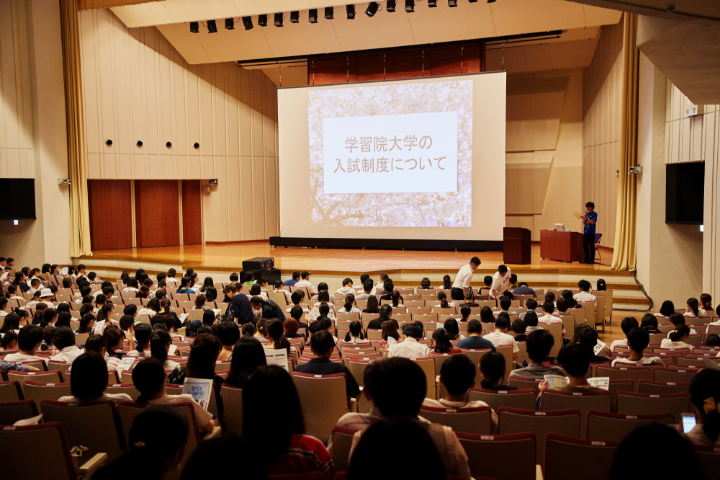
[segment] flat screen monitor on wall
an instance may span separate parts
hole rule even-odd
[[[0,194],[2,194],[2,202],[0,202],[0,219],[8,220],[36,219],[35,198],[35,188],[34,179],[5,178],[0,180]]]
[[[704,180],[705,162],[695,162],[691,163],[666,164],[666,224],[682,224],[703,225],[704,191]]]

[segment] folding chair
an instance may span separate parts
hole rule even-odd
[[[354,435],[358,430],[337,426],[332,428],[332,456],[333,462],[337,471],[342,472],[348,471],[349,465],[349,458]]]
[[[609,479],[613,461],[619,442],[596,441],[574,438],[549,432],[545,438],[544,475],[545,480],[563,480],[568,478],[568,472],[583,471],[583,480],[604,480]]]
[[[23,384],[25,398],[33,400],[38,407],[40,412],[42,413],[42,400],[51,400],[56,401],[65,396],[72,396],[70,382],[56,383],[46,383],[28,380]]]
[[[647,414],[671,413],[674,417],[675,423],[680,423],[681,419],[682,413],[691,411],[687,393],[649,394],[629,392],[618,392],[617,405],[617,413],[634,415]]]
[[[97,454],[77,469],[74,465],[64,428],[59,422],[49,422],[41,424],[0,429],[0,445],[12,445],[13,449],[12,455],[5,455],[2,469],[4,478],[28,478],[28,469],[30,469],[32,478],[51,478],[55,480],[77,480],[79,475],[83,478],[89,478],[94,471],[103,465],[106,457],[104,454]]]
[[[238,434],[242,434],[243,422],[243,393],[241,388],[238,388],[228,384],[224,383],[221,387],[220,393],[223,401],[227,428],[230,433]]]
[[[473,434],[482,435],[488,435],[492,433],[492,409],[489,407],[462,407],[458,408],[432,407],[422,405],[420,410],[419,415],[431,422],[451,427],[455,431],[460,431]]]
[[[612,441],[620,442],[631,432],[638,427],[656,422],[669,425],[673,423],[674,419],[672,413],[639,415],[630,415],[589,410],[587,414],[587,439],[591,440]]]
[[[6,381],[0,382],[0,402],[13,402],[25,399],[21,386],[19,382],[15,380],[11,381]]]
[[[36,361],[27,361],[15,362],[27,367],[33,367],[37,368],[41,372],[49,370],[47,365],[47,361],[45,360],[38,360]]]
[[[129,395],[135,402],[140,395],[139,390],[135,387],[133,383],[109,383],[105,390],[105,394],[117,394],[121,393]],[[131,377],[128,378],[131,379]]]
[[[465,433],[455,432],[467,455],[471,474],[474,478],[487,477],[499,480],[534,480],[536,476],[536,461],[535,457],[536,445],[536,438],[534,433],[529,432],[504,435],[476,435]]]
[[[652,379],[652,370],[647,367],[641,367],[623,366],[619,367],[603,366],[598,366],[596,371],[595,376],[600,377],[608,377],[612,380],[629,379],[633,380],[633,391],[637,391],[637,386],[640,379]]]
[[[541,410],[547,411],[577,409],[581,412],[582,418],[581,437],[584,437],[586,433],[586,411],[593,410],[610,412],[612,409],[612,395],[607,391],[568,392],[549,389],[543,392],[541,398]]]
[[[696,373],[705,368],[703,363],[703,366],[698,366],[684,365],[676,363],[668,364],[666,366],[666,370],[678,371],[682,373],[690,373],[688,372]],[[680,359],[678,357],[678,362]]]
[[[535,404],[537,395],[533,389],[507,390],[487,390],[480,388],[472,388],[469,393],[469,401],[483,401],[496,411],[501,407],[507,407],[527,410],[531,410],[535,409]]]
[[[438,393],[436,387],[435,360],[431,357],[426,357],[422,358],[409,358],[421,367],[426,377],[426,390],[427,388],[426,398],[438,399]]]
[[[364,371],[367,366],[374,359],[356,358],[353,357],[344,359],[344,364],[350,371],[353,375],[359,386],[364,387]]]
[[[639,380],[638,393],[651,394],[683,393],[688,394],[690,382],[668,382],[653,380]]]
[[[14,425],[15,421],[31,418],[38,415],[37,406],[33,400],[17,400],[19,401],[5,402],[0,402],[0,425]]]
[[[65,427],[69,444],[75,446],[82,445],[88,447],[90,455],[94,455],[98,453],[107,453],[109,462],[121,455],[126,446],[121,423],[114,402],[110,400],[102,400],[87,402],[72,403],[49,400],[42,400],[40,405],[43,412],[43,419],[51,422],[55,421],[59,422]]]
[[[531,410],[525,410],[506,407],[501,407],[497,410],[498,420],[498,431],[500,435],[533,432],[536,438],[544,438],[550,432],[576,437],[580,437],[581,425],[581,415],[579,410],[550,411],[546,412]],[[542,463],[544,456],[545,442],[536,442],[536,463]]]
[[[608,390],[612,396],[612,411],[616,411],[616,405],[617,393],[620,391],[635,391],[635,386],[634,382],[630,379],[620,379],[618,380],[610,380]]]
[[[12,381],[16,380],[22,388],[24,383],[27,380],[50,383],[60,383],[63,381],[63,377],[60,371],[54,370],[43,372],[20,372],[11,370],[7,373],[8,379]]]
[[[303,415],[307,429],[307,434],[314,436],[324,443],[329,440],[333,428],[341,416],[349,412],[346,389],[346,381],[345,374],[317,375],[292,372],[293,380],[297,388],[303,410]]]
[[[663,382],[684,383],[690,382],[697,372],[698,371],[682,370],[656,369],[654,372],[654,380]]]

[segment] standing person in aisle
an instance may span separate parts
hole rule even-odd
[[[469,263],[460,268],[457,274],[451,290],[451,298],[454,300],[463,301],[465,297],[466,292],[470,289],[473,273],[478,268],[481,263],[478,257],[472,257]]]

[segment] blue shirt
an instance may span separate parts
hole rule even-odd
[[[587,213],[586,216],[587,220],[585,221],[584,232],[586,234],[595,234],[596,232],[597,212],[593,211],[594,212]],[[586,221],[591,220],[596,223],[591,224]]]
[[[294,279],[289,279],[291,280],[286,280],[284,283],[285,286],[294,286],[298,281]]]
[[[464,349],[482,350],[483,349],[492,349],[492,351],[496,351],[494,345],[489,341],[481,337],[477,336],[471,336],[459,341],[456,345],[456,347]]]

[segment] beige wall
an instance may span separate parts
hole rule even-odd
[[[0,222],[0,255],[16,258],[16,266],[39,266],[46,262],[65,263],[69,261],[69,206],[68,187],[58,185],[58,178],[68,178],[62,55],[59,4],[52,0],[0,0],[0,178],[35,178],[36,220],[24,220],[16,227],[10,220]]]
[[[614,247],[617,200],[617,170],[619,165],[623,77],[623,22],[620,23],[603,27],[592,64],[583,70],[583,149],[582,192],[583,204],[588,201],[595,203],[595,208],[599,213],[597,232],[603,234],[601,245]]]
[[[556,222],[562,222],[569,228],[577,231],[581,226],[572,214],[580,210],[582,204],[580,179],[582,166],[582,103],[583,81],[582,69],[508,75],[506,137],[506,225],[531,229],[533,240],[539,241],[541,229],[553,229]]]
[[[80,19],[89,178],[176,179],[218,179],[220,185],[205,189],[203,199],[204,241],[235,241],[261,239],[277,234],[277,120],[276,87],[261,70],[245,70],[232,63],[189,65],[155,27],[128,29],[110,10],[81,11]],[[143,147],[135,146],[138,139],[143,141]],[[164,146],[167,141],[173,142],[171,149]],[[107,139],[114,141],[112,147],[105,144]],[[199,149],[192,148],[195,141],[201,145]]]

